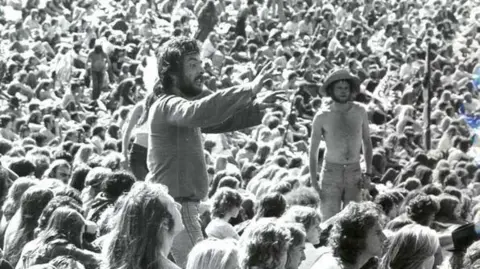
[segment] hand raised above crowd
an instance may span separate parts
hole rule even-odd
[[[253,93],[256,95],[262,90],[264,82],[270,77],[274,70],[273,63],[270,61],[265,64],[265,65],[257,75],[251,83]]]

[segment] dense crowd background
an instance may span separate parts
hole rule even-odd
[[[451,251],[442,238],[461,224],[480,222],[480,181],[478,135],[475,128],[480,109],[477,81],[480,75],[480,10],[475,0],[348,0],[234,0],[137,0],[115,1],[77,0],[2,0],[0,7],[0,155],[0,201],[1,205],[0,242],[4,268],[179,268],[329,268],[446,268],[480,268],[480,243]],[[162,186],[145,182],[146,172],[129,155],[138,127],[132,113],[139,104],[150,105],[157,72],[156,50],[173,36],[194,36],[200,43],[204,71],[203,81],[205,89],[215,92],[251,81],[266,61],[272,61],[275,70],[264,84],[264,92],[281,92],[284,99],[264,116],[261,125],[241,131],[203,136],[210,187],[200,209],[205,240],[193,248],[186,265],[178,264],[169,254],[174,237],[183,227],[177,204]],[[360,78],[362,85],[356,100],[367,108],[374,151],[372,188],[363,203],[352,203],[330,220],[319,219],[320,198],[311,187],[308,172],[308,151],[312,120],[317,111],[331,101],[318,92],[326,75],[335,68],[344,68]],[[431,85],[431,134],[432,148],[428,151],[424,145],[426,89]],[[330,257],[344,266],[336,266],[317,262]],[[429,44],[432,71],[428,77],[426,63]]]

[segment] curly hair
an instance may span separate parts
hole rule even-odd
[[[357,259],[361,252],[365,249],[367,237],[370,230],[379,222],[381,211],[375,203],[371,202],[365,202],[361,203],[349,203],[335,218],[335,222],[332,228],[328,244],[333,249],[333,255],[339,258],[343,263],[355,264]]]
[[[464,258],[464,268],[472,268],[471,266],[475,263],[479,261],[480,261],[480,241],[476,241],[478,242],[475,242],[467,248]]]
[[[320,224],[321,220],[320,214],[315,209],[310,207],[296,205],[289,208],[281,218],[283,220],[288,223],[298,223],[302,224],[305,230],[307,231],[313,226],[317,226]]]
[[[231,210],[236,207],[240,207],[242,203],[242,198],[238,191],[227,187],[219,189],[212,198],[212,216],[214,217],[223,218]]]
[[[395,204],[394,198],[392,194],[388,193],[382,193],[378,195],[375,198],[374,202],[380,206],[385,214],[386,215],[388,216],[393,208],[394,208]]]
[[[318,193],[316,192],[311,188],[303,186],[293,189],[293,190],[285,195],[286,200],[288,205],[290,206],[294,205],[298,205],[314,207],[314,208],[318,207],[320,203],[320,199]]]
[[[440,208],[437,202],[428,195],[424,194],[420,194],[408,202],[406,206],[406,212],[408,217],[417,223],[423,225],[428,226],[431,220],[431,216],[434,216],[438,212]]]
[[[199,53],[200,51],[197,41],[194,39],[183,36],[181,37],[175,37],[164,43],[157,52],[157,56],[158,74],[159,78],[155,84],[154,89],[154,93],[158,95],[164,93],[168,94],[172,88],[173,84],[172,75],[181,73],[183,68],[182,63],[185,56]]]
[[[249,227],[242,236],[239,243],[240,247],[239,246],[240,267],[243,269],[251,268],[256,266],[265,269],[272,269],[281,268],[285,265],[280,264],[282,255],[283,256],[288,252],[292,239],[288,228],[281,224],[276,223],[271,219],[263,219],[256,222]]]

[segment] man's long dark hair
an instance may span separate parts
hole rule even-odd
[[[159,78],[155,84],[154,88],[154,92],[157,96],[162,93],[169,94],[174,85],[173,76],[178,75],[182,73],[182,63],[185,56],[199,53],[200,51],[197,41],[195,39],[182,36],[183,37],[175,37],[163,44],[157,52],[158,66],[158,74]]]

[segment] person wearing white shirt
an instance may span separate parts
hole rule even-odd
[[[477,112],[480,108],[480,101],[472,98],[472,94],[468,92],[464,94],[463,99],[464,99],[463,104],[465,111],[466,114],[473,114]]]
[[[343,47],[340,43],[339,39],[341,38],[342,33],[341,31],[337,31],[334,38],[333,37],[329,43],[328,48],[328,52],[332,52],[335,54],[338,52],[336,51],[343,49]]]
[[[298,14],[295,14],[290,21],[285,24],[284,29],[287,33],[291,34],[296,35],[299,27],[299,18]]]
[[[413,61],[412,57],[410,55],[406,57],[406,62],[401,66],[399,74],[400,79],[403,79],[404,81],[408,81],[412,78],[414,74],[414,70],[412,65],[412,61]]]
[[[213,32],[209,34],[209,35],[205,41],[202,45],[201,56],[204,59],[211,59],[214,55],[217,50],[215,44],[216,44],[216,40],[217,38],[215,33]]]
[[[311,20],[311,14],[307,14],[305,17],[305,19],[301,21],[300,22],[298,26],[298,35],[300,36],[305,35],[312,36],[313,34],[314,29],[313,28],[313,24]]]

